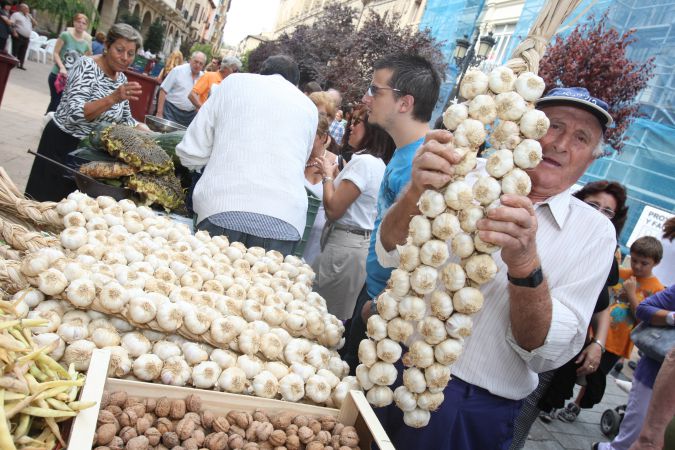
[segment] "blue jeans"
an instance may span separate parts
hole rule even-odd
[[[279,240],[268,238],[264,238],[234,230],[228,229],[215,225],[206,218],[197,225],[198,230],[208,231],[211,236],[225,235],[230,242],[240,242],[248,248],[253,247],[261,247],[268,251],[273,250],[277,250],[285,256],[292,254],[294,248],[298,241]]]

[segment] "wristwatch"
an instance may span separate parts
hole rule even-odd
[[[327,176],[322,178],[322,184],[324,184],[330,181],[333,181],[333,177]]]
[[[528,276],[523,278],[519,278],[513,277],[507,273],[507,277],[510,283],[516,286],[534,288],[538,286],[542,283],[543,279],[543,273],[540,265],[531,272]]]
[[[602,343],[599,339],[595,338],[593,338],[592,340],[591,338],[591,343],[595,343],[599,345],[601,349],[601,353],[604,354],[606,350],[605,346]]]

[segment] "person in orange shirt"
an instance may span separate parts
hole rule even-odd
[[[222,59],[219,70],[215,72],[205,72],[203,76],[196,82],[192,90],[188,96],[188,98],[198,111],[208,98],[213,87],[218,84],[229,75],[240,71],[242,66],[241,61],[235,57],[230,56]]]
[[[619,283],[611,288],[610,293],[614,297],[614,302],[610,307],[610,325],[606,342],[606,351],[602,356],[601,366],[612,367],[621,358],[630,358],[633,344],[630,338],[630,333],[636,324],[635,313],[637,306],[646,298],[666,288],[652,273],[652,269],[661,261],[663,254],[663,248],[661,244],[655,237],[645,236],[636,240],[630,247],[630,269],[620,269],[619,278]]]

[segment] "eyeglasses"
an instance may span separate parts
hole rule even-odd
[[[402,93],[404,92],[399,89],[388,87],[379,87],[372,84],[370,84],[366,92],[366,95],[373,97],[377,95],[378,91],[383,90],[389,90],[403,94]]]
[[[604,207],[603,207],[597,203],[592,201],[586,201],[587,204],[597,210],[608,218],[610,219],[614,218],[615,214],[616,214],[615,211],[610,208]]]

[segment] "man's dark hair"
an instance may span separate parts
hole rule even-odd
[[[297,63],[291,58],[285,55],[274,55],[269,57],[264,61],[260,70],[260,75],[271,75],[278,74],[284,77],[288,81],[297,86],[299,82],[300,74]]]
[[[437,71],[428,60],[418,55],[408,54],[395,54],[380,59],[374,65],[374,70],[388,69],[393,72],[388,86],[402,92],[393,91],[394,95],[411,95],[414,99],[413,118],[421,122],[426,122],[430,121],[433,110],[438,98],[441,80]]]
[[[323,90],[322,89],[319,83],[315,81],[312,81],[305,83],[304,87],[302,90],[304,93],[308,95],[315,92],[319,92]]]

